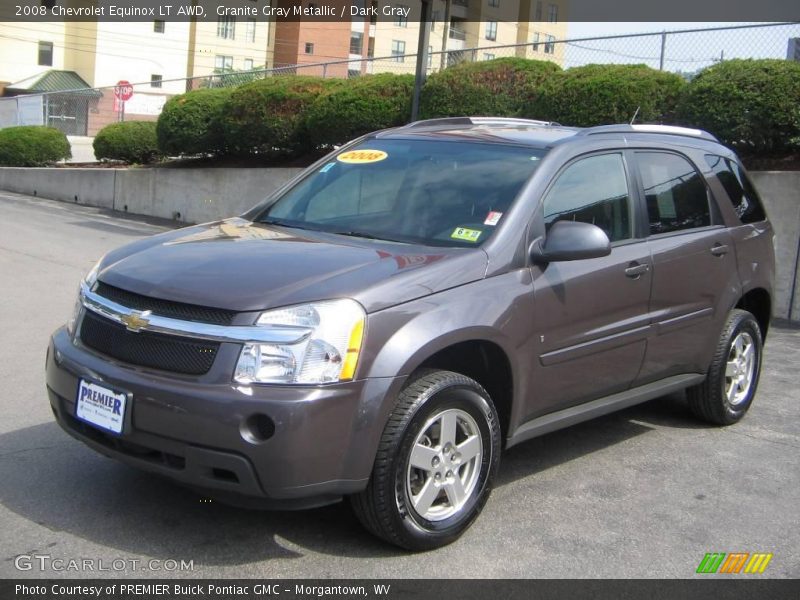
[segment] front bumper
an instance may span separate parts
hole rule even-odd
[[[293,508],[326,504],[365,489],[389,407],[384,399],[395,396],[404,378],[374,378],[323,386],[241,386],[232,381],[209,383],[121,364],[72,342],[64,327],[54,332],[47,354],[46,367],[48,396],[59,426],[97,451],[138,468],[154,472],[233,503]],[[74,418],[78,382],[80,378],[129,394],[122,435],[109,434]],[[274,428],[261,429],[255,439],[252,433],[253,415],[263,415]]]

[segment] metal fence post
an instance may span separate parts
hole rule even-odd
[[[418,117],[420,96],[422,86],[426,78],[427,70],[428,45],[430,34],[431,12],[432,0],[421,0],[422,6],[422,12],[420,24],[420,30],[416,60],[416,72],[412,100],[411,122],[416,121]]]
[[[664,71],[665,49],[667,35],[667,31],[662,31],[661,38],[660,56],[659,65],[659,70]]]
[[[325,78],[327,74],[327,64],[323,64],[323,70],[322,77]]]

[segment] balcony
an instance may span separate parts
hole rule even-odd
[[[464,41],[466,38],[466,32],[460,29],[451,26],[449,29],[449,39]]]

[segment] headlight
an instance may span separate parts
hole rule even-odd
[[[310,333],[299,342],[291,344],[248,343],[243,346],[235,371],[234,380],[245,384],[254,383],[315,384],[349,380],[354,377],[364,334],[365,312],[357,302],[348,298],[296,306],[265,312],[258,318],[257,325],[281,327],[295,327],[309,329]]]
[[[72,312],[71,317],[67,323],[67,330],[71,337],[74,335],[75,326],[80,315],[82,305],[80,291],[80,285],[79,288],[79,293]],[[85,285],[90,288],[93,286],[97,279],[100,264],[102,261],[101,257],[83,279],[81,285]]]

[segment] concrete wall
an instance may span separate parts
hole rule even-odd
[[[93,169],[71,168],[0,168],[0,189],[52,199],[144,215],[160,217],[190,223],[206,222],[241,214],[300,172],[298,168],[256,169],[234,169],[230,168],[208,169]]]
[[[766,210],[776,234],[776,275],[775,304],[773,312],[776,317],[800,321],[800,266],[798,262],[798,250],[800,246],[800,172],[795,171],[751,172],[750,175],[764,202]]]
[[[300,172],[298,168],[258,169],[196,169],[162,168],[142,169],[0,168],[0,190],[10,191],[137,214],[177,220],[188,223],[200,223],[241,214]],[[800,172],[752,172],[752,177],[762,197],[776,233],[777,275],[774,312],[776,317],[800,322],[800,266],[798,262],[798,248],[800,244]]]

